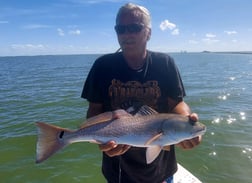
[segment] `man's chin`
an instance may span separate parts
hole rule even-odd
[[[122,50],[125,51],[132,51],[136,50],[136,48],[134,44],[125,44],[122,46]]]

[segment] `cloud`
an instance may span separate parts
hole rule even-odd
[[[12,49],[21,50],[28,50],[26,49],[33,50],[40,50],[45,48],[45,46],[41,44],[33,45],[35,44],[12,44],[11,47]]]
[[[74,30],[71,30],[67,32],[69,35],[80,35],[81,33],[82,32],[78,29]],[[65,31],[63,29],[59,28],[57,30],[59,36],[65,36]]]
[[[92,4],[105,3],[103,2],[107,3],[105,2],[113,3],[128,2],[125,0],[72,0],[72,2],[82,4],[86,3],[88,4]]]
[[[176,25],[173,23],[169,22],[169,20],[165,20],[161,22],[160,27],[161,30],[164,31],[168,29],[172,30],[176,28]]]
[[[37,24],[29,24],[31,25],[26,25],[21,28],[26,29],[38,29],[49,28],[50,26],[49,25]]]
[[[69,33],[71,35],[80,35],[81,33],[82,32],[78,29],[74,30],[70,30]]]
[[[199,42],[195,40],[189,40],[189,43],[192,44],[198,44]]]
[[[179,29],[174,29],[171,34],[174,35],[179,35]]]
[[[202,41],[207,44],[211,44],[219,42],[219,40],[217,39],[207,38],[203,38]]]
[[[205,36],[208,38],[215,38],[217,36],[211,33],[207,33]]]
[[[207,44],[211,44],[219,42],[221,40],[216,39],[217,36],[216,35],[211,33],[208,33],[204,36],[206,37],[202,39],[202,43],[203,42]]]
[[[228,35],[238,34],[236,33],[238,32],[233,30],[231,31],[224,31],[224,33],[226,33]]]
[[[49,48],[48,45],[41,44],[25,43],[23,44],[15,44],[9,45],[8,52],[10,53],[7,55],[39,55],[48,54],[52,49]]]
[[[59,36],[64,36],[65,35],[64,31],[60,28],[58,28],[57,31]]]
[[[163,31],[170,30],[172,35],[179,35],[179,33],[180,33],[178,28],[175,27],[177,27],[176,24],[175,24],[171,22],[168,21],[170,20],[165,20],[161,22],[159,27],[161,27],[159,28]]]

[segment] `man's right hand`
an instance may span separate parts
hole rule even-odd
[[[121,144],[116,144],[116,142],[114,141],[109,141],[108,143],[104,144],[99,144],[99,147],[101,151],[102,151],[110,157],[118,156],[123,154],[132,146]]]

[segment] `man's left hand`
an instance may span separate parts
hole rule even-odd
[[[200,136],[187,140],[183,141],[177,144],[177,146],[182,148],[183,149],[191,149],[198,145],[199,145],[202,140],[202,136]],[[197,114],[195,113],[191,113],[193,114],[189,115],[189,117],[191,120],[196,122],[199,119]]]

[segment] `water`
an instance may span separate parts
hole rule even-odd
[[[87,183],[106,182],[100,173],[101,159],[101,154],[96,145],[87,143],[76,143],[66,148],[42,164],[35,164],[36,129],[34,122],[43,121],[74,129],[84,120],[87,108],[87,102],[80,98],[83,83],[94,60],[99,55],[72,55],[68,56],[43,56],[21,57],[0,57],[0,140],[1,144],[0,153],[0,174],[1,182],[40,182],[83,182]],[[208,130],[204,137],[201,145],[191,151],[177,149],[177,157],[179,162],[205,183],[222,183],[239,182],[248,183],[252,182],[251,174],[252,160],[252,61],[252,55],[246,54],[228,54],[178,53],[173,55],[181,72],[187,93],[186,102],[190,104],[192,110],[198,113],[202,122],[207,125]]]

